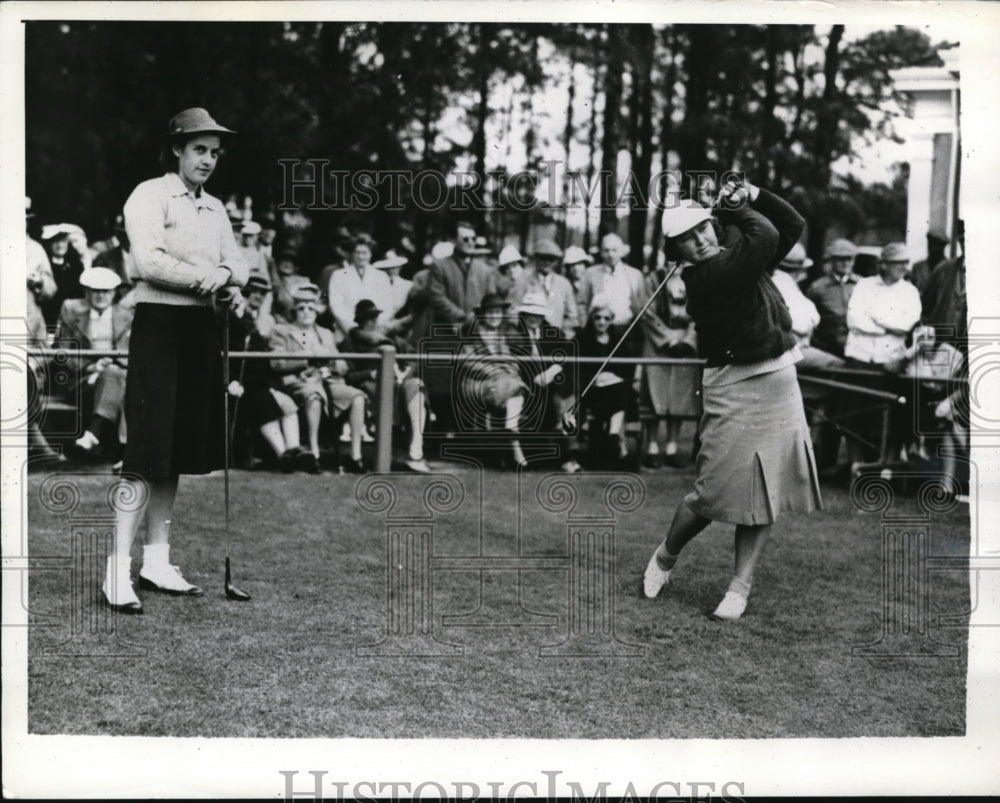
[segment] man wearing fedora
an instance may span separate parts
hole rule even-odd
[[[806,291],[807,298],[814,303],[820,316],[811,341],[813,346],[842,358],[847,339],[846,313],[849,300],[858,282],[858,278],[853,271],[854,262],[858,251],[857,246],[849,240],[841,238],[830,243],[824,254],[824,275],[816,279]]]
[[[115,289],[120,285],[120,278],[110,268],[98,267],[85,270],[79,279],[85,293],[84,299],[68,299],[63,302],[58,322],[55,346],[73,354],[89,350],[128,350],[133,311],[114,303]],[[106,445],[111,434],[120,435],[120,426],[125,399],[126,369],[124,359],[105,356],[90,360],[83,355],[70,358],[71,387],[67,389],[71,399],[85,398],[92,399],[92,410],[85,432],[75,443],[76,448],[87,454],[95,454],[102,444]]]
[[[566,338],[573,338],[580,324],[575,293],[569,280],[554,270],[563,258],[563,252],[552,239],[544,239],[535,246],[533,257],[534,269],[525,272],[520,290],[515,287],[515,300],[519,300],[528,294],[540,294],[545,298],[547,309],[546,323],[560,330]]]
[[[143,609],[131,582],[131,547],[143,517],[148,528],[139,579],[143,588],[174,595],[203,596],[202,589],[188,582],[170,559],[170,527],[180,474],[206,474],[224,467],[227,446],[222,360],[215,313],[216,295],[244,286],[248,278],[223,202],[203,189],[220,159],[223,142],[236,133],[216,122],[204,108],[189,108],[172,117],[162,138],[160,160],[164,174],[138,184],[124,205],[125,228],[131,247],[136,306],[131,336],[125,402],[128,436],[122,471],[134,497],[145,503],[118,511],[118,524],[103,588],[108,604],[124,613],[141,613]]]

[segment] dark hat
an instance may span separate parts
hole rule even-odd
[[[258,275],[254,275],[249,277],[244,288],[244,294],[248,294],[252,292],[268,292],[273,288],[267,276]]]
[[[277,259],[282,260],[297,261],[299,256],[297,250],[289,246],[284,246],[277,253]]]
[[[204,108],[194,107],[180,112],[171,119],[168,125],[168,130],[164,137],[171,138],[212,133],[222,135],[230,135],[238,133],[217,123]]]
[[[475,308],[475,313],[480,314],[490,309],[499,308],[507,308],[511,305],[499,295],[495,293],[486,293],[482,299],[480,305]]]
[[[361,299],[355,306],[354,320],[359,323],[365,320],[378,317],[382,312],[371,299]]]

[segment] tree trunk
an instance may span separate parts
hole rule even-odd
[[[622,33],[618,27],[608,26],[607,46],[607,64],[604,83],[605,102],[602,126],[600,192],[600,216],[599,237],[608,233],[617,232],[618,223],[615,202],[617,198],[617,179],[616,172],[619,147],[619,127],[621,120],[620,107],[622,96],[623,47],[619,37]]]
[[[685,112],[683,121],[678,128],[678,155],[681,171],[687,173],[708,169],[706,141],[707,127],[706,119],[708,107],[708,80],[714,73],[712,62],[714,55],[711,32],[701,25],[683,26],[688,42],[686,53]],[[686,190],[693,191],[694,187],[686,186]]]
[[[825,53],[824,64],[824,87],[821,101],[817,113],[817,123],[814,141],[815,177],[814,186],[818,188],[828,188],[832,174],[830,163],[837,121],[835,103],[839,91],[836,82],[839,71],[840,56],[839,47],[844,31],[844,25],[834,25],[831,29]],[[808,253],[819,254],[823,251],[827,228],[826,204],[821,204],[813,213],[808,221]]]
[[[561,195],[563,208],[559,228],[559,246],[565,250],[567,243],[567,206],[569,199],[569,185],[570,153],[574,128],[573,123],[573,112],[576,86],[575,81],[576,54],[575,48],[571,47],[569,55],[569,75],[568,98],[565,118],[566,122],[563,134],[564,162],[562,166],[562,174]]]
[[[673,123],[672,118],[674,106],[674,91],[677,78],[676,49],[676,41],[672,27],[664,30],[664,43],[669,53],[669,62],[664,79],[663,90],[663,109],[660,126],[660,151],[661,159],[660,170],[665,172],[668,168],[670,151],[673,143]],[[658,221],[653,227],[652,238],[652,245],[653,261],[655,265],[662,238],[662,231]],[[665,176],[660,179],[656,197],[661,202],[665,202],[666,198],[667,180]]]
[[[634,27],[633,93],[631,107],[634,119],[633,125],[637,134],[632,159],[632,169],[640,201],[633,203],[629,218],[630,264],[640,269],[644,269],[646,262],[644,250],[648,217],[649,187],[651,179],[653,146],[652,141],[652,85],[651,76],[654,53],[654,33],[651,25],[645,24]]]
[[[486,178],[486,136],[485,131],[488,115],[490,65],[489,56],[489,34],[486,23],[478,23],[476,27],[477,48],[475,59],[475,84],[478,95],[478,102],[476,108],[476,122],[471,145],[474,169],[480,188],[484,187]],[[479,202],[469,217],[480,224],[485,220],[484,204]],[[483,194],[481,188],[476,196],[482,201]]]
[[[584,249],[588,251],[592,245],[589,208],[590,189],[593,185],[595,169],[597,120],[596,110],[601,76],[601,53],[600,38],[598,34],[594,39],[593,54],[593,92],[591,100],[591,111],[588,132],[588,159],[586,175],[586,187],[587,197],[583,199],[584,209]]]

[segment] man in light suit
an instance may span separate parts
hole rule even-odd
[[[463,324],[472,322],[475,318],[475,309],[480,303],[490,283],[491,270],[485,262],[475,256],[475,232],[470,224],[459,222],[456,226],[454,250],[451,255],[434,260],[430,268],[429,291],[434,324],[452,324],[456,330]]]
[[[644,279],[640,271],[624,263],[621,259],[627,249],[618,234],[611,233],[602,238],[600,252],[602,263],[587,268],[580,284],[580,303],[584,309],[589,309],[592,299],[598,294],[602,293],[607,296],[613,316],[612,324],[617,326],[629,324],[643,307],[647,298]]]
[[[66,349],[72,354],[80,350],[127,350],[134,311],[113,302],[116,289],[122,281],[110,268],[97,267],[85,270],[79,278],[85,293],[84,299],[66,299],[62,305],[57,326],[56,347]],[[121,441],[126,379],[126,358],[100,357],[92,360],[82,355],[70,360],[68,366],[69,382],[68,393],[72,399],[93,395],[92,412],[85,433],[76,442],[76,447],[86,453],[94,455],[110,433],[117,433]]]
[[[521,288],[515,288],[515,301],[519,301],[529,294],[539,294],[545,298],[548,311],[545,318],[547,324],[557,328],[568,338],[573,338],[579,325],[577,303],[573,288],[568,279],[552,270],[563,258],[563,252],[554,241],[546,239],[539,242],[535,247],[533,256],[534,268],[523,275]]]

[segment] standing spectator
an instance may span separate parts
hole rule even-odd
[[[491,271],[485,262],[475,256],[475,230],[467,223],[461,222],[456,224],[455,237],[451,254],[444,247],[438,251],[442,256],[435,257],[430,268],[430,300],[434,324],[451,324],[457,333],[460,326],[475,320],[476,311],[489,287]]]
[[[966,293],[965,232],[964,220],[956,220],[956,235],[962,252],[956,259],[943,262],[931,273],[921,298],[923,321],[934,327],[936,340],[943,343],[949,343],[963,352],[967,351],[968,310]]]
[[[55,325],[63,301],[69,298],[82,298],[84,294],[79,278],[85,268],[90,267],[90,255],[87,248],[86,237],[81,228],[73,224],[55,224],[42,227],[42,242],[46,248],[52,273],[58,290],[42,307],[48,325]]]
[[[410,321],[409,330],[407,338],[409,343],[414,349],[419,351],[421,347],[421,342],[430,336],[433,314],[430,304],[430,267],[423,267],[413,275],[404,310],[404,317]]]
[[[400,276],[400,271],[408,262],[407,258],[390,249],[385,254],[382,259],[371,264],[373,268],[383,271],[388,280],[390,287],[389,302],[384,313],[384,330],[390,334],[398,334],[408,331],[412,323],[412,317],[404,311],[412,284],[410,280],[405,279]]]
[[[745,611],[755,569],[776,516],[785,511],[809,512],[821,507],[816,471],[794,365],[799,356],[787,309],[767,272],[798,240],[805,222],[784,200],[756,186],[727,183],[719,195],[719,215],[738,227],[741,237],[732,247],[722,248],[712,214],[694,201],[664,210],[662,225],[667,258],[686,260],[683,277],[688,294],[687,309],[696,323],[700,351],[707,363],[703,374],[704,406],[695,486],[678,507],[666,538],[652,554],[644,576],[644,596],[654,598],[669,580],[681,550],[714,520],[735,523],[735,573],[713,617],[724,620],[738,620]]]
[[[268,277],[269,271],[267,259],[260,249],[258,239],[262,229],[258,222],[251,220],[247,220],[240,225],[239,243],[240,251],[244,261],[248,268],[249,276]]]
[[[534,266],[533,270],[526,271],[522,279],[524,289],[520,296],[530,293],[543,295],[549,311],[546,322],[560,330],[567,339],[574,337],[579,324],[576,300],[572,286],[567,278],[555,272],[554,268],[560,264],[563,254],[554,241],[546,239],[539,242],[535,247],[533,258]]]
[[[844,362],[841,358],[811,346],[812,335],[820,320],[820,315],[814,303],[801,292],[800,283],[813,263],[807,256],[804,247],[798,242],[778,264],[771,275],[772,280],[782,296],[789,311],[792,323],[792,331],[804,357],[798,364],[798,369],[819,368],[829,368],[843,366]]]
[[[581,285],[580,303],[592,313],[592,300],[596,294],[603,294],[614,315],[612,323],[616,326],[627,326],[643,307],[646,300],[644,277],[640,271],[622,262],[622,257],[626,252],[626,248],[619,235],[611,233],[602,238],[600,251],[602,262],[586,269]]]
[[[563,272],[572,286],[577,305],[577,321],[581,326],[587,319],[587,309],[581,304],[581,290],[585,271],[592,261],[589,255],[579,246],[568,246],[563,258]]]
[[[906,348],[905,339],[920,319],[921,305],[919,293],[913,284],[902,280],[910,265],[905,245],[901,243],[891,243],[883,248],[878,269],[878,275],[859,279],[849,302],[846,318],[848,333],[844,356],[858,362],[895,371],[900,366]]]
[[[406,465],[415,472],[426,473],[430,470],[424,459],[423,440],[427,409],[422,381],[408,367],[394,366],[396,394],[396,421],[405,417],[409,424],[411,437]],[[341,345],[346,353],[379,353],[379,348],[384,345],[392,345],[399,353],[406,353],[410,350],[405,342],[380,330],[377,321],[382,313],[373,302],[367,299],[363,299],[356,304],[355,317],[357,324],[349,333]],[[378,363],[354,361],[349,363],[346,378],[349,385],[361,388],[365,393],[371,406],[376,405],[378,389]]]
[[[920,293],[924,292],[933,270],[945,260],[945,250],[949,243],[949,239],[937,231],[931,230],[926,234],[927,250],[927,257],[914,264],[907,278],[914,283]]]
[[[299,272],[297,261],[298,257],[297,253],[286,247],[280,250],[271,276],[272,298],[270,312],[278,319],[287,322],[294,318],[294,294],[301,286],[313,284]]]
[[[351,254],[352,265],[333,272],[330,279],[327,297],[335,326],[334,331],[337,342],[341,342],[354,325],[353,315],[357,302],[363,299],[368,299],[384,310],[391,304],[392,288],[388,278],[385,273],[370,264],[375,245],[375,241],[367,235],[362,234],[355,241]],[[383,327],[389,322],[386,316],[380,323]]]
[[[812,335],[811,346],[842,358],[847,340],[847,323],[846,319],[848,303],[858,281],[852,270],[858,247],[847,239],[837,239],[832,242],[825,252],[824,262],[830,271],[815,281],[807,290],[806,296],[816,306],[820,319]]]
[[[122,475],[136,474],[149,484],[147,503],[138,509],[119,511],[113,554],[109,557],[104,593],[109,604],[126,613],[139,613],[143,610],[130,579],[131,544],[144,514],[148,529],[139,581],[144,587],[173,594],[201,596],[203,590],[187,582],[169,559],[170,524],[180,474],[205,474],[223,467],[227,447],[221,389],[223,369],[213,305],[215,293],[227,287],[242,287],[248,278],[221,201],[203,190],[221,155],[222,139],[235,133],[215,122],[204,108],[190,108],[174,116],[163,139],[161,162],[166,174],[139,184],[124,204],[125,227],[132,249],[137,301],[130,343],[126,395],[127,441]],[[134,499],[146,496],[140,488],[131,488]]]
[[[134,306],[134,298],[130,295],[133,285],[130,275],[129,266],[131,258],[127,235],[124,226],[124,219],[123,215],[118,215],[114,221],[111,237],[104,243],[105,247],[94,255],[92,267],[103,267],[112,270],[119,278],[120,282],[116,290],[115,302],[120,303],[128,296],[130,300],[127,306]]]
[[[133,311],[114,303],[115,290],[121,281],[111,269],[98,267],[85,270],[79,279],[86,292],[84,299],[68,299],[63,302],[56,334],[56,346],[74,354],[78,350],[128,350]],[[121,419],[124,408],[126,383],[126,365],[124,359],[104,356],[92,360],[82,356],[72,360],[67,367],[71,377],[67,391],[71,400],[83,398],[89,402],[84,406],[92,411],[85,432],[74,444],[86,454],[95,454],[102,445],[106,446],[112,434],[121,436]]]
[[[347,363],[339,357],[333,332],[316,324],[319,288],[311,283],[300,286],[295,293],[295,316],[291,323],[277,323],[269,339],[270,350],[278,352],[310,352],[325,355],[318,358],[274,358],[271,365],[279,378],[282,390],[292,397],[305,413],[309,451],[303,454],[302,467],[311,473],[321,474],[319,437],[320,425],[324,415],[336,418],[345,413],[349,414],[350,437],[350,461],[347,467],[353,473],[364,473],[361,445],[365,422],[365,396],[361,390],[348,385],[344,378],[348,369]]]
[[[678,468],[686,464],[678,452],[678,439],[683,418],[698,418],[701,413],[700,365],[661,365],[651,364],[642,367],[642,392],[657,417],[643,437],[646,442],[646,465],[654,469],[664,462],[671,467]],[[643,341],[641,356],[692,359],[697,357],[697,341],[694,322],[686,311],[687,295],[683,280],[678,273],[673,273],[644,316],[642,321]],[[666,274],[657,269],[647,277],[647,294],[652,295]],[[664,440],[662,459],[658,443],[659,438]]]
[[[522,278],[525,271],[524,259],[516,247],[509,245],[502,248],[498,256],[497,266],[491,274],[488,291],[497,295],[509,303],[513,304],[523,295]]]

